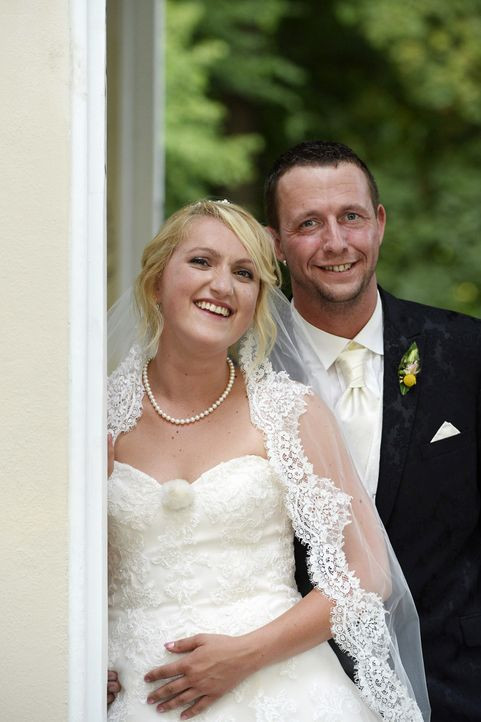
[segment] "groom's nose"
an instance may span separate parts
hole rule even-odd
[[[346,250],[348,244],[343,232],[342,228],[339,224],[336,218],[327,219],[322,230],[322,240],[323,250],[334,254],[338,254]]]

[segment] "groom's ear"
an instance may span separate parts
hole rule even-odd
[[[279,234],[273,227],[267,226],[266,229],[272,237],[274,245],[276,256],[279,261],[285,261],[285,255],[283,251]]]
[[[376,218],[378,226],[379,240],[379,246],[382,244],[386,222],[386,211],[383,205],[379,204],[376,213]]]

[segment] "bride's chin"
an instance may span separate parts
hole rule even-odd
[[[180,324],[172,325],[167,322],[160,338],[158,350],[162,349],[162,354],[166,353],[170,356],[176,357],[180,354],[184,362],[191,360],[194,364],[196,360],[229,356],[229,350],[233,347],[242,339],[252,326],[252,322],[244,326],[230,329],[218,327],[203,328],[202,324],[192,325]]]
[[[192,338],[191,347],[193,353],[198,354],[227,354],[230,348],[236,345],[243,337],[250,327],[242,331],[242,333],[226,334],[216,338],[214,334],[208,334],[199,336],[194,340]]]
[[[187,354],[184,354],[184,357],[191,358],[193,361],[203,359],[211,359],[213,360],[219,358],[225,359],[225,356],[229,355],[230,348],[236,344],[237,340],[235,337],[234,339],[217,343],[216,343],[211,340],[201,339],[192,340],[187,346],[188,350]]]

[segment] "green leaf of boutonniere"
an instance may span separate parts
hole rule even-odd
[[[418,346],[414,341],[402,357],[398,369],[398,376],[401,394],[404,396],[417,384],[417,377],[421,371],[421,364]]]

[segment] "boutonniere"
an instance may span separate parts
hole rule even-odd
[[[401,394],[406,395],[411,388],[417,383],[417,377],[421,370],[421,364],[418,346],[414,341],[402,357],[398,369],[398,376]]]

